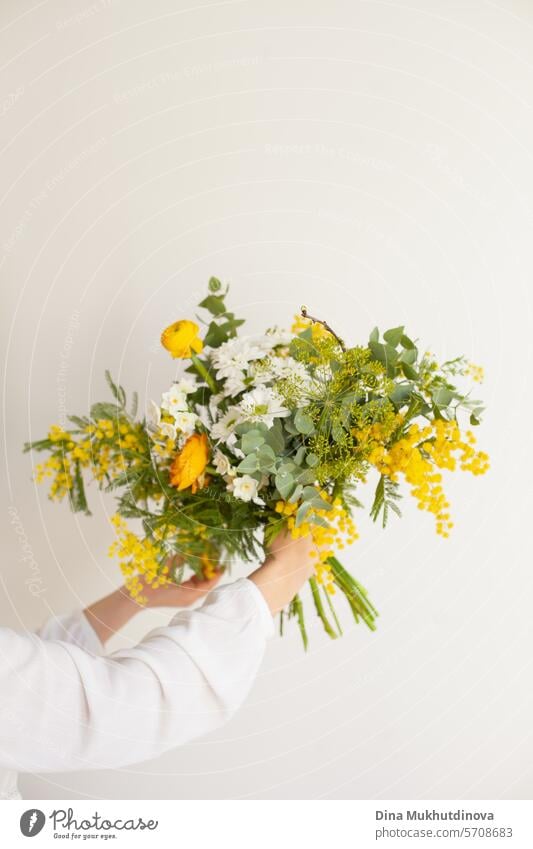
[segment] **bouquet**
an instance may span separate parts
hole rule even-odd
[[[363,586],[341,565],[336,553],[358,538],[354,517],[364,486],[373,482],[370,516],[385,525],[392,512],[400,516],[399,501],[405,486],[421,510],[432,514],[437,533],[447,538],[453,525],[443,485],[443,470],[462,469],[478,476],[489,468],[488,455],[474,447],[476,440],[471,428],[479,424],[483,406],[455,384],[458,376],[481,382],[483,370],[460,357],[439,364],[430,352],[421,353],[402,325],[381,333],[374,327],[367,344],[348,346],[324,320],[313,318],[304,306],[290,331],[274,327],[257,337],[238,335],[244,322],[226,307],[227,288],[211,277],[207,295],[199,305],[207,319],[180,320],[165,328],[160,340],[173,358],[183,361],[182,369],[158,403],[150,402],[143,418],[137,416],[137,395],[128,407],[125,391],[106,373],[113,401],[94,403],[88,416],[69,416],[71,427],[52,426],[46,438],[25,445],[25,450],[45,451],[48,457],[34,468],[36,481],[50,480],[49,498],[59,501],[67,499],[73,511],[89,512],[85,486],[91,478],[99,488],[116,493],[116,513],[112,519],[117,535],[109,553],[118,558],[129,592],[142,603],[143,582],[155,586],[170,580],[181,582],[187,569],[208,578],[235,560],[256,561],[282,528],[295,538],[309,533],[316,544],[316,563],[310,586],[312,602],[326,632],[333,638],[342,633],[332,598],[338,590],[345,598],[356,620],[374,630],[377,613]],[[285,617],[294,617],[308,646],[303,604],[298,595],[280,617],[281,633]],[[135,531],[127,520],[140,520]]]

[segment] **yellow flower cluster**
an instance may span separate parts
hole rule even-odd
[[[484,379],[484,370],[482,366],[477,365],[473,363],[469,363],[465,374],[472,378],[475,382],[482,383]]]
[[[306,318],[299,314],[296,314],[291,328],[291,332],[296,335],[301,333],[311,327],[312,331],[312,338],[315,343],[321,340],[331,338],[330,332],[320,323],[311,321],[311,319]]]
[[[447,538],[454,523],[450,521],[449,506],[441,484],[442,476],[435,468],[453,470],[460,464],[460,468],[476,475],[484,474],[489,467],[489,459],[486,453],[474,450],[475,438],[471,431],[467,431],[463,439],[457,422],[438,419],[422,428],[416,422],[410,426],[405,436],[388,448],[382,445],[375,446],[368,459],[385,476],[396,482],[399,474],[403,474],[406,480],[411,486],[411,493],[418,502],[418,508],[432,513],[435,517],[437,533]]]
[[[143,582],[155,588],[159,587],[166,582],[169,571],[168,565],[162,565],[164,554],[157,544],[146,538],[141,538],[128,529],[126,522],[117,514],[110,519],[117,533],[117,540],[112,543],[109,549],[109,556],[118,558],[128,592],[140,605],[145,604],[147,600],[143,594]]]
[[[123,450],[140,451],[142,447],[140,439],[141,425],[130,425],[126,420],[113,421],[109,419],[99,419],[93,424],[87,424],[81,436],[66,432],[62,427],[53,424],[47,436],[54,446],[52,455],[43,463],[36,465],[34,477],[38,484],[46,478],[53,478],[49,492],[50,499],[60,501],[73,487],[74,468],[77,462],[83,468],[90,468],[98,482],[108,478],[112,479],[122,472],[129,466],[135,465],[135,458],[125,458]]]
[[[310,535],[316,547],[311,556],[317,559],[315,569],[318,583],[324,584],[329,594],[334,594],[335,590],[331,573],[332,567],[327,561],[329,557],[334,555],[336,549],[344,549],[345,544],[352,544],[359,536],[353,518],[343,507],[340,498],[334,498],[325,491],[316,489],[322,497],[332,505],[330,509],[323,509],[311,508],[309,513],[321,518],[327,522],[327,526],[318,525],[310,521],[304,521],[300,526],[296,527],[296,512],[299,506],[299,502],[293,504],[282,500],[278,501],[275,508],[277,512],[286,517],[287,526],[291,535],[295,539]]]

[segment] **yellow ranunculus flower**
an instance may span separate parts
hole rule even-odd
[[[161,344],[169,351],[173,358],[186,358],[191,357],[192,352],[199,353],[203,350],[203,341],[198,337],[199,330],[199,326],[194,322],[187,320],[181,320],[174,323],[165,329],[161,336]]]
[[[199,479],[203,474],[209,458],[209,446],[206,434],[194,434],[188,438],[179,454],[175,458],[170,468],[170,483],[179,490],[183,490],[191,486],[194,493],[199,487]]]

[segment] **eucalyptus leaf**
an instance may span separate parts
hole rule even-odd
[[[247,456],[265,443],[265,437],[256,429],[251,429],[242,436],[241,445],[241,449]]]
[[[454,397],[454,392],[444,387],[440,387],[433,392],[432,397],[433,402],[437,405],[442,407],[446,407],[450,404]]]
[[[287,500],[291,494],[295,485],[294,477],[288,472],[278,472],[275,477],[275,485],[283,499]]]
[[[303,489],[302,485],[298,484],[295,488],[289,499],[288,499],[290,503],[294,503],[298,501],[300,499]]]
[[[259,464],[257,454],[252,453],[247,456],[238,464],[237,469],[244,474],[250,474],[258,470]]]
[[[299,410],[294,414],[294,424],[300,434],[308,435],[314,431],[314,425],[312,419],[305,413]]]
[[[305,520],[310,508],[310,504],[306,503],[301,504],[296,513],[296,519],[295,524],[298,528]]]
[[[388,330],[383,333],[383,337],[385,341],[390,345],[395,348],[400,342],[403,335],[404,325],[399,327],[393,328]]]

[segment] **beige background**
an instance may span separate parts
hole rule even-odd
[[[118,568],[106,557],[112,501],[92,491],[94,518],[73,517],[31,484],[31,459],[20,452],[22,442],[104,395],[104,367],[145,399],[158,396],[174,375],[172,363],[158,346],[159,329],[179,316],[190,315],[210,273],[231,281],[233,302],[254,331],[290,317],[304,302],[351,340],[365,341],[372,326],[402,323],[441,358],[463,352],[487,369],[483,394],[489,408],[479,441],[492,455],[492,471],[484,480],[459,475],[448,484],[457,526],[448,542],[435,536],[430,520],[405,501],[405,518],[382,532],[360,514],[362,538],[344,559],[369,589],[382,614],[376,635],[353,625],[343,609],[346,637],[333,643],[312,625],[310,653],[303,655],[297,632],[270,642],[261,674],[244,709],[221,731],[152,762],[117,771],[23,777],[22,790],[27,797],[312,798],[530,798],[533,787],[531,651],[531,303],[533,11],[529,2],[462,0],[188,2],[119,0],[104,2],[3,0],[0,9],[0,256],[5,444],[1,621],[17,627],[34,626],[48,616],[88,602],[119,584]],[[119,640],[133,641],[169,614],[140,617]],[[29,592],[29,579],[38,580],[39,595]]]

